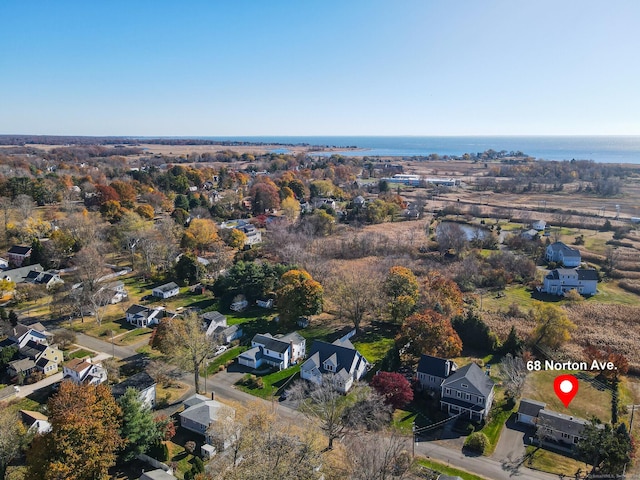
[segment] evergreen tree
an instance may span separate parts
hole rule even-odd
[[[131,461],[136,455],[147,452],[150,447],[162,440],[162,432],[160,432],[152,414],[151,410],[144,405],[139,398],[138,392],[133,388],[128,388],[125,393],[118,401],[118,403],[122,411],[122,422],[121,437],[125,443],[121,455],[124,461]]]
[[[18,317],[17,313],[13,310],[10,310],[8,316],[9,321],[12,327],[18,326],[17,325],[19,320]]]

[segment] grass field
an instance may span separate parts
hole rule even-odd
[[[491,419],[480,431],[486,435],[490,442],[485,452],[485,455],[490,456],[494,451],[497,445],[503,427],[511,415],[515,410],[515,406],[510,409],[504,396],[504,392],[500,389],[496,389],[494,401],[492,408]]]
[[[572,478],[579,469],[584,473],[590,470],[590,466],[584,463],[563,455],[557,454],[544,449],[540,449],[534,446],[526,446],[526,460],[525,464],[527,467],[559,475],[565,475]]]
[[[237,388],[251,394],[261,398],[267,399],[271,397],[280,395],[287,385],[288,385],[298,377],[299,377],[300,365],[295,365],[295,366],[276,372],[261,376],[258,377],[262,379],[263,384],[263,388],[252,388],[242,385],[237,385]]]
[[[228,362],[234,359],[249,348],[245,346],[236,346],[226,351],[220,355],[210,362],[207,368],[208,374],[209,376],[218,372],[220,367],[224,365]]]
[[[94,353],[83,349],[79,349],[72,352],[67,356],[67,360],[70,360],[75,358],[79,358],[90,357]]]
[[[417,459],[417,464],[445,475],[454,476],[452,477],[458,476],[464,480],[491,480],[486,477],[484,477],[459,469],[452,467],[440,462],[434,460],[428,459]]]
[[[611,391],[598,382],[595,382],[593,375],[582,372],[578,374],[573,371],[542,371],[533,372],[528,375],[522,397],[544,402],[550,410],[586,419],[594,415],[604,422],[609,422],[611,418]],[[553,388],[553,382],[556,376],[567,373],[575,374],[579,381],[578,393],[569,406],[569,408],[565,408],[555,394]]]

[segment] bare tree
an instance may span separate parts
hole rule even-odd
[[[515,399],[519,397],[524,386],[528,372],[526,365],[522,357],[515,357],[511,354],[507,354],[503,359],[500,365],[500,368],[504,378],[504,384],[505,391],[509,397]]]
[[[101,324],[106,308],[112,298],[112,294],[108,289],[104,288],[105,276],[108,271],[105,265],[103,254],[104,244],[93,243],[86,246],[79,252],[75,255],[73,263],[76,268],[75,273],[76,284],[71,294],[74,299],[74,303],[79,304],[81,316],[84,316],[83,309],[83,305],[89,306],[95,317],[97,323]]]
[[[331,278],[330,296],[332,303],[337,306],[339,315],[351,321],[356,329],[360,331],[362,321],[367,315],[372,313],[381,306],[381,297],[380,292],[381,286],[380,275],[371,268],[363,267],[353,268],[336,268]]]
[[[464,230],[458,224],[451,222],[442,222],[438,224],[436,231],[436,239],[441,253],[444,253],[451,249],[452,249],[458,254],[462,253],[466,248],[468,243]]]
[[[204,330],[202,321],[196,313],[190,311],[185,313],[181,319],[165,320],[170,322],[167,332],[165,348],[169,351],[170,357],[183,368],[188,369],[194,374],[194,381],[196,393],[200,393],[200,369],[204,363],[206,358],[212,356],[218,344],[215,338],[209,338]]]
[[[31,196],[24,194],[20,194],[14,199],[13,204],[17,211],[17,212],[21,219],[26,219],[32,216],[35,204]]]
[[[394,432],[385,436],[367,434],[349,437],[345,443],[350,453],[349,458],[353,465],[350,480],[399,480],[408,477],[412,461],[409,451],[410,443],[408,438]]]

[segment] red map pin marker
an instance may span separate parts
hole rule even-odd
[[[554,383],[554,389],[557,396],[567,409],[570,403],[577,394],[579,386],[579,382],[575,376],[566,374],[568,375],[561,375],[555,378]]]

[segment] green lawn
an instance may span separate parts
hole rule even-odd
[[[604,422],[609,422],[611,418],[611,391],[605,388],[598,382],[594,382],[594,376],[585,372],[565,371],[542,371],[530,373],[527,378],[523,392],[522,397],[547,403],[548,409],[586,419],[594,415]],[[569,406],[569,408],[565,408],[555,394],[553,388],[553,382],[556,376],[568,373],[576,375],[579,382],[578,393]]]
[[[299,376],[300,365],[295,365],[295,366],[259,377],[263,382],[263,388],[252,388],[242,385],[237,385],[239,389],[256,396],[267,399],[271,397],[280,395],[293,380]]]
[[[237,346],[231,348],[215,358],[214,360],[209,363],[207,370],[209,375],[215,374],[219,371],[219,367],[234,359],[249,348],[246,346]]]
[[[526,461],[525,465],[530,468],[547,472],[552,474],[565,475],[572,478],[579,469],[584,473],[590,470],[590,466],[573,458],[558,454],[532,446],[526,446]]]
[[[479,431],[483,432],[488,438],[490,443],[485,452],[485,455],[490,456],[494,451],[496,447],[503,428],[506,422],[515,410],[515,406],[510,409],[508,405],[503,393],[501,389],[496,389],[494,401],[492,408],[490,421]]]
[[[640,303],[640,298],[639,296],[621,289],[615,281],[607,281],[605,282],[599,282],[597,286],[598,293],[585,301],[590,302],[612,304],[637,305]]]
[[[553,302],[559,302],[561,297],[550,295],[534,293],[525,286],[518,285],[516,286],[508,286],[499,294],[492,292],[485,293],[482,297],[482,306],[483,310],[492,311],[496,311],[500,310],[504,311],[508,310],[509,306],[514,303],[518,305],[521,311],[527,311],[534,306],[534,302],[543,300]]]
[[[354,345],[359,352],[366,358],[369,363],[375,364],[381,361],[394,346],[395,343],[393,338],[387,338],[381,337],[369,342],[365,340],[354,342]]]
[[[152,331],[150,328],[138,328],[114,340],[117,345],[128,345],[134,343],[139,342],[143,340],[146,335],[146,341],[150,338]]]
[[[485,477],[479,476],[457,468],[451,467],[441,462],[430,459],[420,459],[416,461],[420,465],[443,474],[451,476],[458,476],[465,480],[490,480]]]
[[[79,349],[74,351],[68,355],[67,360],[70,360],[76,358],[82,358],[87,357],[93,355],[93,353],[89,351],[83,349]]]

